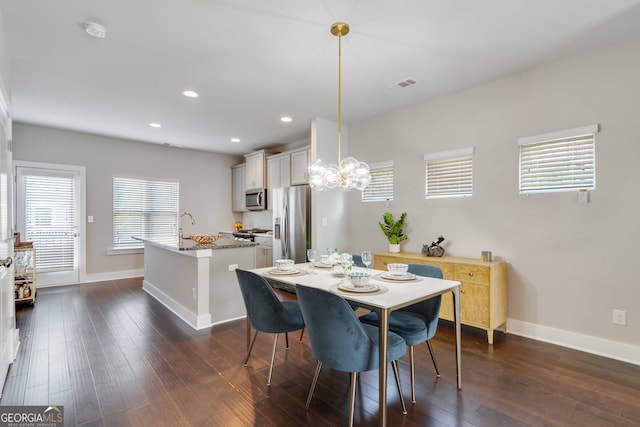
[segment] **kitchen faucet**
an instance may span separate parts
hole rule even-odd
[[[182,223],[182,219],[184,216],[188,216],[191,220],[191,224],[194,225],[195,221],[192,215],[188,212],[185,212],[180,215],[180,225],[178,233],[179,235],[179,247],[183,247],[183,234]]]

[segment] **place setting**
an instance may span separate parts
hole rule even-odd
[[[372,276],[367,272],[354,271],[347,273],[346,278],[336,285],[334,285],[337,290],[350,293],[365,293],[369,294],[374,293],[383,293],[388,291],[388,289],[376,283],[371,281]]]
[[[375,276],[375,278],[381,280],[389,282],[414,282],[422,280],[421,277],[414,274],[408,272],[408,264],[396,263],[391,263],[387,265],[388,271],[379,274]]]
[[[275,267],[267,272],[269,275],[276,276],[297,276],[307,274],[307,272],[303,270],[297,269],[293,260],[287,259],[282,259],[274,261]]]

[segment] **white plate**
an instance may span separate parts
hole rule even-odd
[[[348,282],[344,282],[339,284],[338,285],[338,289],[345,291],[352,292],[357,292],[361,293],[372,292],[379,290],[379,286],[376,284],[369,284],[365,286],[359,287],[355,287],[352,283]]]
[[[394,275],[387,272],[383,273],[381,273],[381,277],[388,280],[406,281],[410,280],[414,280],[416,277],[413,273],[408,273],[404,275]]]
[[[331,268],[331,266],[330,264],[326,264],[317,262],[312,264],[314,265],[313,266],[317,268]]]
[[[301,271],[297,269],[286,271],[282,271],[275,269],[273,269],[268,271],[268,273],[274,275],[292,275],[297,274]]]

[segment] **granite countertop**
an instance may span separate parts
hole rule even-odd
[[[242,247],[253,247],[258,246],[258,243],[253,242],[225,239],[220,239],[210,244],[198,244],[194,241],[189,239],[183,239],[183,243],[181,247],[176,243],[172,244],[157,242],[151,239],[146,239],[135,237],[133,237],[134,239],[148,243],[171,250],[178,251],[187,251],[203,249],[210,249],[214,250],[223,249],[228,249]]]

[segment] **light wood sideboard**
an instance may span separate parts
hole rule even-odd
[[[500,261],[484,262],[478,259],[448,256],[440,257],[427,257],[419,253],[402,252],[398,253],[385,252],[374,254],[374,268],[381,270],[387,270],[387,264],[392,263],[421,264],[428,264],[436,266],[442,270],[444,279],[456,280],[461,282],[461,299],[460,303],[461,323],[486,330],[489,344],[493,344],[493,331],[501,325],[506,334],[507,303],[506,261]],[[440,315],[442,319],[453,321],[453,305],[451,293],[443,295]]]

